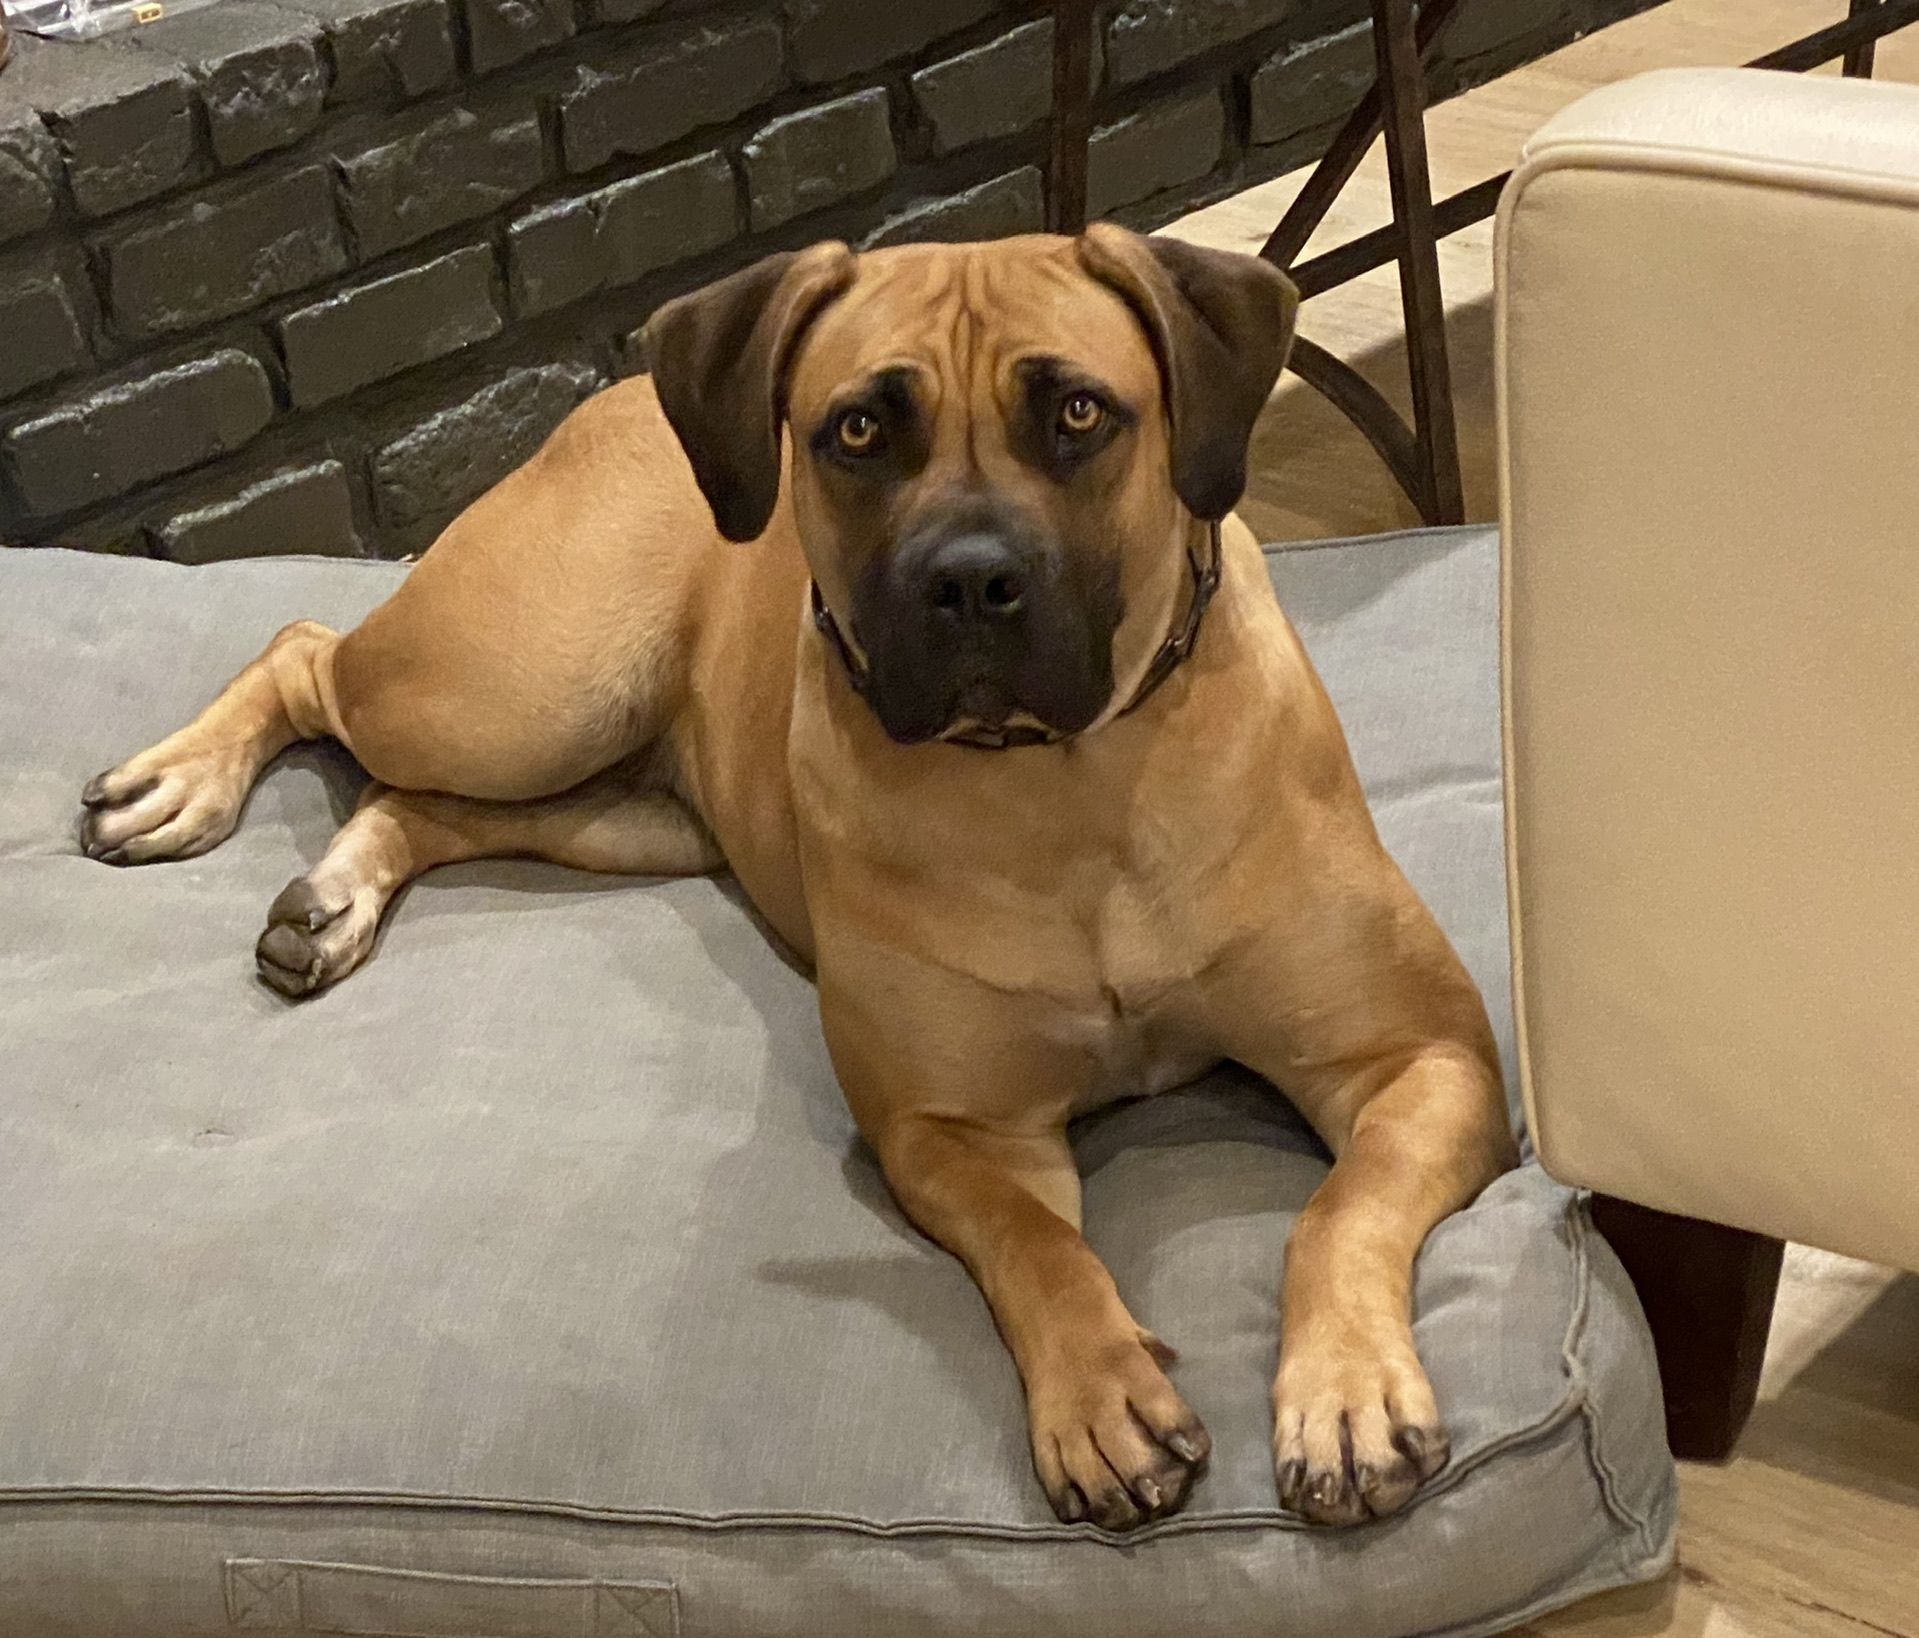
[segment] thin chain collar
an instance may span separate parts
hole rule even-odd
[[[1184,618],[1157,650],[1132,698],[1113,720],[1137,711],[1193,651],[1205,612],[1219,586],[1222,569],[1221,525],[1216,519],[1208,525],[1208,553],[1204,560],[1189,542],[1187,556],[1193,583],[1192,595]],[[837,654],[853,690],[864,698],[870,686],[871,673],[854,653],[827,606],[816,581],[809,584],[814,624]],[[996,729],[982,728],[938,742],[986,750],[1000,750],[1055,742],[1066,736],[1055,731],[1030,725]]]

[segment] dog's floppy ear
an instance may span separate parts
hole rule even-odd
[[[1171,239],[1143,236],[1108,223],[1093,224],[1077,241],[1081,265],[1127,300],[1143,323],[1159,360],[1171,427],[1173,484],[1182,502],[1197,518],[1220,519],[1237,503],[1245,487],[1247,450],[1253,426],[1286,361],[1300,295],[1286,275],[1259,257],[1202,248]]]
[[[660,403],[686,454],[722,535],[735,542],[751,541],[764,532],[777,501],[787,376],[798,342],[811,319],[852,281],[855,259],[844,243],[828,242],[801,251],[776,254],[661,307],[644,328],[644,344]]]

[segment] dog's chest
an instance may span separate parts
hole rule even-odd
[[[1123,1099],[1155,1095],[1195,1079],[1218,1061],[1218,1055],[1204,1050],[1175,1031],[1146,1018],[1115,1011],[1104,1017],[1087,1016],[1077,1020],[1079,1044],[1088,1057],[1091,1072],[1072,1101],[1072,1112],[1077,1115]]]
[[[1111,884],[1091,922],[1089,1001],[1069,1009],[1061,1024],[1084,1054],[1090,1072],[1073,1105],[1076,1113],[1124,1098],[1154,1095],[1192,1080],[1219,1060],[1193,1025],[1191,995],[1194,977],[1208,962],[1208,952],[1196,945],[1193,925],[1157,893],[1144,893],[1123,882]]]

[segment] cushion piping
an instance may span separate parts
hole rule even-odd
[[[1137,1545],[1167,1537],[1230,1529],[1270,1529],[1317,1532],[1320,1528],[1275,1507],[1177,1517],[1120,1536],[1091,1525],[1008,1524],[962,1519],[916,1518],[888,1521],[828,1512],[792,1511],[700,1513],[672,1508],[617,1508],[561,1500],[469,1496],[446,1493],[344,1489],[240,1490],[190,1486],[0,1486],[0,1504],[42,1504],[81,1501],[294,1505],[318,1503],[368,1506],[435,1507],[682,1527],[705,1531],[812,1529],[879,1537],[958,1537],[1020,1541],[1099,1540]],[[1421,1491],[1417,1506],[1447,1492],[1505,1453],[1552,1438],[1575,1417],[1582,1420],[1581,1443],[1606,1509],[1620,1522],[1642,1536],[1647,1524],[1619,1501],[1614,1477],[1597,1455],[1595,1417],[1579,1352],[1591,1282],[1580,1197],[1569,1195],[1564,1208],[1574,1288],[1561,1350],[1567,1388],[1558,1401],[1532,1423],[1496,1437],[1448,1467]]]

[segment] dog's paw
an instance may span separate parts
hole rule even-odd
[[[1155,1337],[1142,1333],[1091,1351],[1073,1363],[1042,1374],[1028,1394],[1035,1467],[1056,1514],[1067,1523],[1089,1521],[1109,1531],[1127,1531],[1176,1511],[1184,1502],[1211,1452],[1210,1436],[1161,1368],[1174,1357]]]
[[[1389,1515],[1404,1506],[1423,1482],[1438,1473],[1449,1460],[1450,1444],[1439,1418],[1431,1386],[1417,1358],[1408,1328],[1380,1327],[1382,1335],[1284,1358],[1274,1389],[1276,1474],[1282,1506],[1316,1524],[1350,1525]]]
[[[268,925],[255,947],[259,977],[282,996],[299,1000],[339,981],[358,967],[371,951],[379,922],[379,906],[345,884],[329,887],[317,873],[292,880],[278,895],[268,910]]]
[[[86,856],[118,866],[190,857],[207,851],[226,838],[236,827],[246,788],[208,759],[169,755],[162,745],[94,778],[82,790],[78,841]]]

